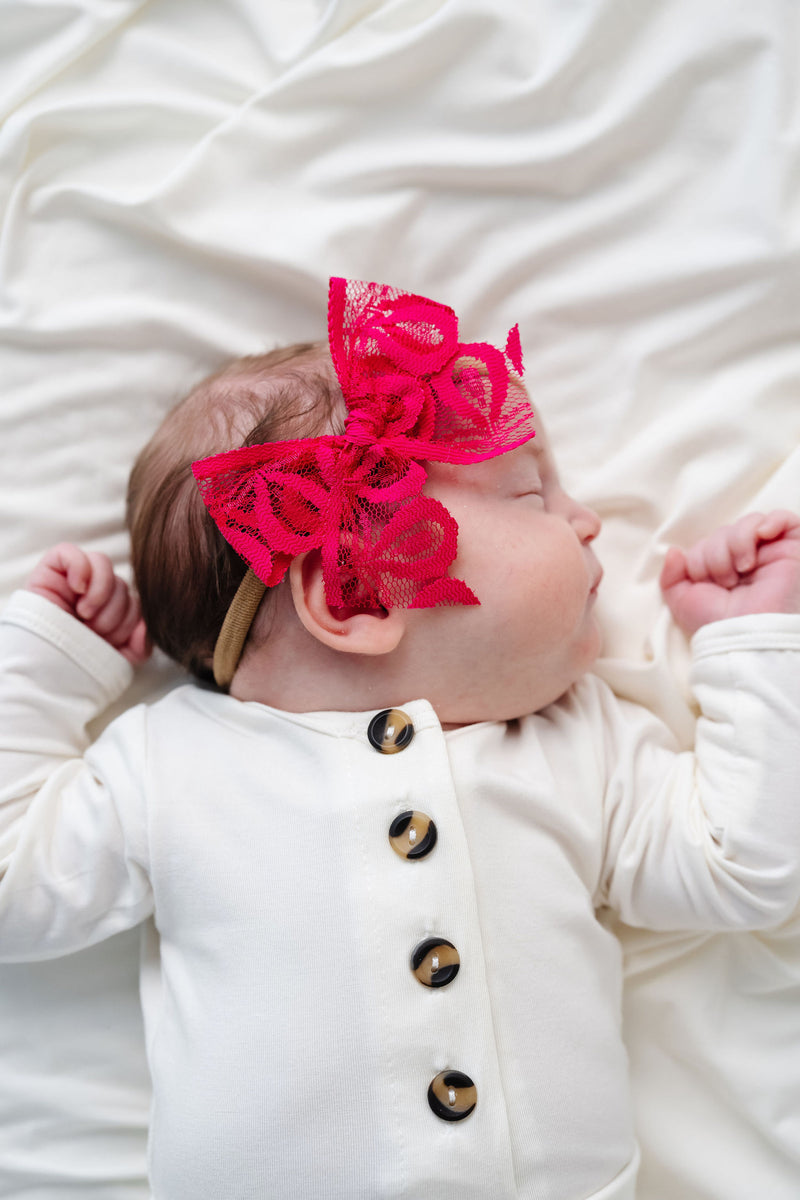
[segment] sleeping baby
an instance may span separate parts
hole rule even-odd
[[[591,671],[601,643],[594,607],[602,572],[592,547],[601,522],[562,489],[549,443],[524,389],[517,329],[503,347],[461,341],[451,309],[383,285],[330,280],[328,344],[306,344],[235,362],[199,386],[169,415],[135,464],[128,496],[136,597],[102,556],[65,544],[48,552],[1,622],[0,958],[27,962],[70,953],[153,917],[160,937],[161,986],[144,1007],[153,1091],[149,1159],[154,1200],[374,1200],[401,1196],[415,1200],[633,1200],[637,1162],[620,1019],[621,951],[595,914],[610,905],[626,923],[662,930],[756,930],[780,924],[800,898],[800,773],[794,744],[800,716],[800,518],[786,511],[750,515],[665,560],[660,586],[677,623],[692,638],[694,693],[701,710],[694,753],[678,752],[668,731],[647,710],[617,700]],[[151,706],[132,707],[88,747],[85,726],[121,694],[153,641],[197,677]]]

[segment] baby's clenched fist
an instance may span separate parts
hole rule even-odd
[[[678,625],[689,635],[705,624],[729,617],[767,612],[800,613],[800,516],[787,510],[775,510],[767,514],[751,513],[730,525],[721,527],[686,551],[673,546],[668,551],[659,582],[666,601]]]
[[[125,581],[115,574],[110,559],[102,553],[84,550],[72,544],[61,543],[48,551],[37,565],[26,584],[28,589],[50,601],[80,620],[115,648],[135,666],[141,663],[149,656],[151,649],[137,599]]]

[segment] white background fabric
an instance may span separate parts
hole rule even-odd
[[[326,276],[335,273],[390,282],[454,304],[465,336],[497,340],[519,320],[530,389],[553,435],[566,481],[606,522],[597,546],[607,571],[599,606],[606,632],[604,673],[617,689],[653,707],[688,741],[694,717],[685,697],[686,647],[666,619],[654,582],[667,541],[683,543],[750,508],[800,504],[800,86],[800,11],[792,0],[649,0],[329,0],[6,0],[0,7],[0,455],[0,593],[11,592],[47,544],[68,537],[126,560],[121,501],[132,456],[173,400],[227,357],[324,332]],[[629,934],[626,1027],[638,1095],[645,1200],[797,1199],[800,1181],[800,935],[793,921],[777,934],[688,940]],[[2,969],[0,995],[0,1197],[142,1199],[146,1091],[135,990],[136,937],[126,937],[59,964]],[[137,696],[164,687],[171,674],[157,663],[137,683]]]

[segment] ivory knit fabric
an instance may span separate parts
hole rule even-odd
[[[679,752],[665,727],[643,708],[620,702],[591,674],[543,712],[512,723],[485,722],[445,734],[426,700],[403,703],[415,735],[399,754],[377,754],[366,734],[373,713],[285,713],[189,685],[120,716],[85,754],[84,724],[115,697],[131,676],[125,660],[83,626],[38,596],[17,592],[0,622],[0,727],[3,739],[0,913],[0,958],[33,962],[88,946],[154,915],[161,942],[161,978],[144,1012],[154,1091],[149,1162],[155,1200],[433,1197],[632,1200],[637,1159],[620,1022],[620,947],[594,914],[608,904],[627,922],[662,929],[759,929],[777,925],[793,910],[800,887],[800,817],[794,737],[800,715],[800,617],[767,615],[705,626],[693,639],[695,692],[702,709],[696,753]],[[477,1086],[477,1110],[457,1125],[437,1120],[425,1100],[428,1083],[443,1070],[464,1071]],[[449,988],[423,989],[409,967],[415,945],[436,934],[458,948],[462,968]],[[415,863],[399,858],[387,840],[392,819],[409,808],[425,812],[439,829],[434,852]]]

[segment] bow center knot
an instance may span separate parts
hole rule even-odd
[[[345,435],[351,443],[361,446],[371,446],[384,436],[386,428],[386,415],[373,409],[363,408],[352,408],[349,413],[345,426]]]

